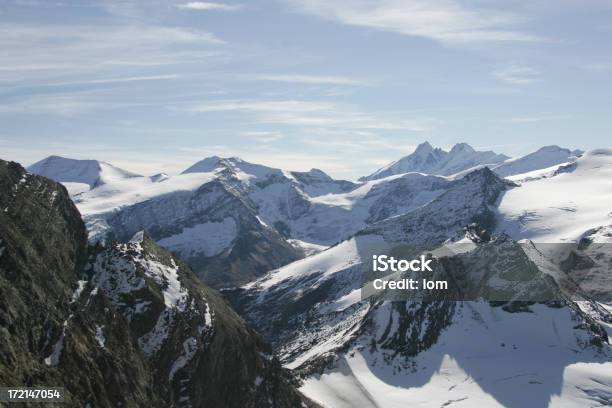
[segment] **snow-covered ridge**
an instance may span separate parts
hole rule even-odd
[[[571,150],[557,146],[545,146],[530,154],[517,158],[507,160],[501,164],[492,168],[495,173],[503,177],[526,173],[536,170],[548,168],[557,165],[574,161],[584,152],[580,150]]]
[[[66,158],[58,156],[50,156],[29,166],[27,170],[31,173],[43,176],[65,184],[69,189],[69,193],[81,192],[105,184],[121,180],[142,176],[116,167],[108,163],[96,160],[78,160]]]
[[[333,179],[316,168],[308,172],[290,172],[250,163],[236,158],[225,159],[213,157],[197,163],[181,174],[167,177],[161,181],[145,177],[125,179],[102,185],[72,197],[90,227],[90,236],[97,238],[109,229],[109,217],[135,207],[139,204],[159,202],[155,207],[159,210],[162,202],[171,211],[177,211],[177,217],[184,219],[186,214],[181,207],[181,202],[187,203],[198,192],[214,181],[241,199],[252,211],[256,208],[256,216],[262,226],[280,231],[290,238],[317,245],[330,245],[347,237],[374,221],[393,215],[399,214],[425,204],[441,193],[448,181],[443,178],[416,173],[392,176],[359,184]],[[190,222],[181,230],[155,238],[172,250],[181,248],[186,250],[205,238],[199,238],[203,229],[197,226],[213,222],[219,222],[228,216],[222,213],[223,207],[218,207],[219,215],[211,214],[211,219]],[[215,249],[206,244],[202,251],[202,255],[216,254],[228,245]],[[139,228],[151,228],[142,224]]]
[[[86,216],[111,212],[119,210],[124,207],[130,206],[150,199],[168,194],[184,191],[193,191],[216,178],[216,173],[198,173],[170,176],[161,182],[147,177],[130,178],[117,180],[111,183],[107,183],[72,197],[82,214]]]

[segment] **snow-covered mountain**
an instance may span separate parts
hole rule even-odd
[[[215,160],[216,167],[199,166],[194,168],[210,172],[196,172],[192,169],[179,175],[169,176],[161,183],[147,178],[126,180],[98,187],[86,193],[73,197],[79,208],[89,221],[93,239],[102,236],[109,228],[105,219],[152,200],[156,202],[162,197],[176,196],[177,203],[204,185],[221,181],[249,205],[262,224],[276,229],[286,237],[320,245],[329,245],[344,239],[371,223],[406,211],[427,203],[442,192],[450,181],[442,177],[412,173],[356,184],[346,181],[332,179],[322,171],[314,169],[309,172],[289,172],[246,162],[236,158]]]
[[[410,172],[418,172],[427,174],[448,176],[474,167],[480,165],[495,165],[505,161],[509,158],[502,154],[497,154],[491,151],[476,151],[466,143],[458,143],[448,152],[438,148],[433,148],[427,141],[418,146],[413,153],[398,160],[378,170],[371,175],[360,178],[360,181],[372,180]]]
[[[247,162],[237,158],[222,158],[214,156],[192,165],[180,175],[170,176],[162,174],[151,177],[137,177],[110,179],[88,191],[72,196],[87,223],[91,240],[110,238],[125,240],[140,229],[146,229],[160,244],[177,253],[212,285],[221,287],[250,280],[271,269],[297,259],[318,246],[335,244],[376,222],[411,211],[430,202],[443,193],[452,183],[470,172],[450,178],[411,172],[358,183],[335,180],[316,168],[307,172],[290,172]],[[501,164],[529,169],[563,159],[563,154],[570,153],[558,148],[555,155],[546,148],[520,160]],[[470,147],[460,143],[447,156],[445,163],[454,170],[461,151],[473,157]],[[418,151],[430,150],[434,155],[441,152],[424,143]]]
[[[211,285],[222,287],[250,280],[269,270],[295,260],[322,243],[334,243],[355,231],[348,225],[349,231],[337,231],[320,221],[330,219],[333,213],[346,210],[314,202],[319,197],[344,193],[355,188],[352,182],[334,180],[320,170],[313,169],[309,172],[290,172],[246,162],[238,158],[211,157],[195,164],[181,174],[173,176],[164,175],[116,180],[72,197],[86,220],[92,241],[111,239],[126,240],[137,231],[145,229],[163,246],[179,254]]]
[[[511,184],[500,179],[487,169],[481,169],[462,179],[452,182],[447,190],[430,202],[403,215],[383,220],[361,231],[355,236],[320,253],[281,268],[246,286],[245,292],[238,296],[241,307],[269,340],[277,344],[292,339],[301,343],[303,339],[292,332],[294,322],[300,328],[303,319],[302,313],[312,313],[311,308],[321,308],[327,313],[338,311],[336,307],[324,306],[337,303],[340,309],[359,300],[363,259],[368,263],[372,254],[382,253],[400,244],[429,248],[441,245],[449,239],[458,240],[465,236],[467,227],[471,225],[474,231],[492,230],[495,219],[493,212],[495,201]],[[275,312],[282,316],[278,319],[258,320],[259,312],[264,316]],[[252,296],[256,300],[252,305],[245,300]],[[286,322],[286,327],[278,327],[277,321]],[[283,315],[286,308],[293,316]],[[318,324],[318,319],[312,319],[313,324]],[[314,332],[313,328],[307,328],[309,332]],[[344,324],[340,318],[337,324]],[[266,301],[274,303],[269,305]]]
[[[79,160],[66,158],[58,156],[50,156],[29,166],[27,170],[31,173],[43,176],[64,184],[72,195],[107,183],[141,176],[119,168],[105,162],[94,160]]]
[[[301,257],[301,250],[288,242],[275,226],[266,224],[259,215],[258,206],[249,195],[247,189],[251,182],[263,181],[269,176],[274,178],[275,172],[254,175],[233,166],[232,160],[206,173],[195,172],[172,176],[158,183],[147,178],[128,180],[98,187],[75,198],[77,205],[86,218],[92,240],[127,239],[138,230],[147,230],[160,244],[178,254],[191,265],[203,280],[214,286],[222,287],[250,280],[272,268],[285,264]],[[301,199],[296,193],[293,200]],[[279,198],[293,199],[284,195]]]
[[[195,164],[181,174],[160,179],[143,177],[118,180],[72,197],[86,220],[92,241],[110,239],[126,240],[137,231],[145,229],[163,246],[177,253],[191,265],[207,283],[220,287],[246,282],[272,269],[297,259],[317,246],[333,244],[350,236],[371,223],[410,210],[427,203],[442,193],[449,183],[445,178],[412,173],[358,184],[333,179],[321,171],[314,169],[308,172],[289,172],[246,162],[240,159],[211,157]]]
[[[479,169],[454,182],[434,200],[403,215],[375,223],[348,240],[317,254],[274,271],[239,290],[227,292],[238,308],[279,350],[286,366],[301,374],[304,380],[301,390],[314,401],[329,407],[362,406],[366,407],[435,406],[591,406],[609,401],[612,393],[612,356],[606,331],[611,329],[612,316],[608,310],[587,297],[578,302],[562,289],[561,274],[567,278],[559,264],[555,265],[534,247],[518,244],[511,236],[491,234],[497,226],[513,222],[498,218],[498,203],[523,187],[503,180],[487,169]],[[555,301],[545,298],[538,302],[500,301],[451,301],[431,296],[424,301],[393,302],[378,296],[363,299],[361,288],[372,254],[391,253],[404,246],[433,249],[471,242],[471,248],[464,252],[441,256],[439,261],[460,288],[472,287],[484,293],[498,292],[501,284],[517,293],[525,286],[531,295],[538,282],[556,294]],[[478,251],[489,254],[490,259],[484,263]],[[494,261],[501,268],[490,269]]]

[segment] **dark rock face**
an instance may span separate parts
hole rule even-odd
[[[384,186],[376,185],[367,193],[365,198],[376,197],[376,201],[372,205],[369,211],[370,217],[365,221],[369,224],[378,222],[398,214],[402,214],[401,208],[409,203],[416,207],[425,203],[439,195],[453,183],[444,178],[440,177],[417,174],[413,174],[398,178],[389,182]],[[425,191],[428,193],[423,197],[418,196]]]
[[[153,378],[156,390],[161,390],[167,402],[188,401],[197,406],[259,406],[266,403],[269,398],[280,406],[293,406],[300,403],[300,397],[289,384],[272,352],[229,306],[217,292],[204,286],[186,265],[161,248],[146,234],[138,234],[127,244],[114,244],[92,256],[88,272],[91,276],[91,285],[105,295],[127,322],[140,350],[154,369]]]
[[[65,386],[67,390],[67,405],[72,406],[83,406],[86,402],[95,400],[98,406],[115,406],[120,402],[133,405],[159,402],[152,389],[148,371],[130,339],[127,325],[121,320],[114,319],[113,312],[104,312],[108,304],[104,299],[98,299],[81,308],[70,301],[81,270],[87,259],[86,228],[63,186],[44,178],[27,174],[18,164],[0,161],[0,237],[3,249],[0,258],[0,352],[2,356],[0,368],[0,384],[20,386]],[[109,328],[108,341],[120,345],[114,354],[103,353],[96,347],[95,322]]]
[[[464,235],[464,228],[471,224],[476,224],[483,232],[492,231],[495,225],[495,217],[492,208],[502,193],[507,189],[513,187],[513,183],[501,179],[486,167],[467,174],[464,178],[451,182],[445,192],[425,206],[403,215],[376,223],[360,232],[360,234],[381,234],[387,242],[402,243],[410,242],[412,245],[427,246],[438,244],[449,238],[449,231]]]
[[[140,406],[251,407],[268,405],[278,407],[310,405],[296,390],[269,348],[240,318],[217,292],[203,285],[187,266],[159,247],[145,234],[138,234],[128,243],[88,249],[85,228],[79,214],[62,186],[45,178],[27,174],[17,163],[0,162],[0,384],[19,386],[63,386],[66,390],[66,406],[93,406],[97,407]]]

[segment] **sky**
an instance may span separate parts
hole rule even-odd
[[[447,149],[459,142],[516,157],[550,144],[585,149],[611,146],[612,110],[612,0],[232,0],[208,2],[146,0],[0,0],[0,158],[28,165],[52,154],[74,158],[103,160],[139,174],[176,173],[208,155],[237,158],[289,170],[322,169],[337,178],[355,179],[407,154],[423,141]]]

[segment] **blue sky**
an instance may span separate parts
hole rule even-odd
[[[209,155],[232,156],[290,170],[323,169],[335,177],[356,178],[408,153],[422,140],[447,149],[458,141],[516,157],[548,144],[585,149],[610,146],[612,115],[612,0],[427,0],[273,0],[206,2],[172,1],[0,0],[0,157],[29,164],[51,154],[104,160],[142,174],[179,171]]]

